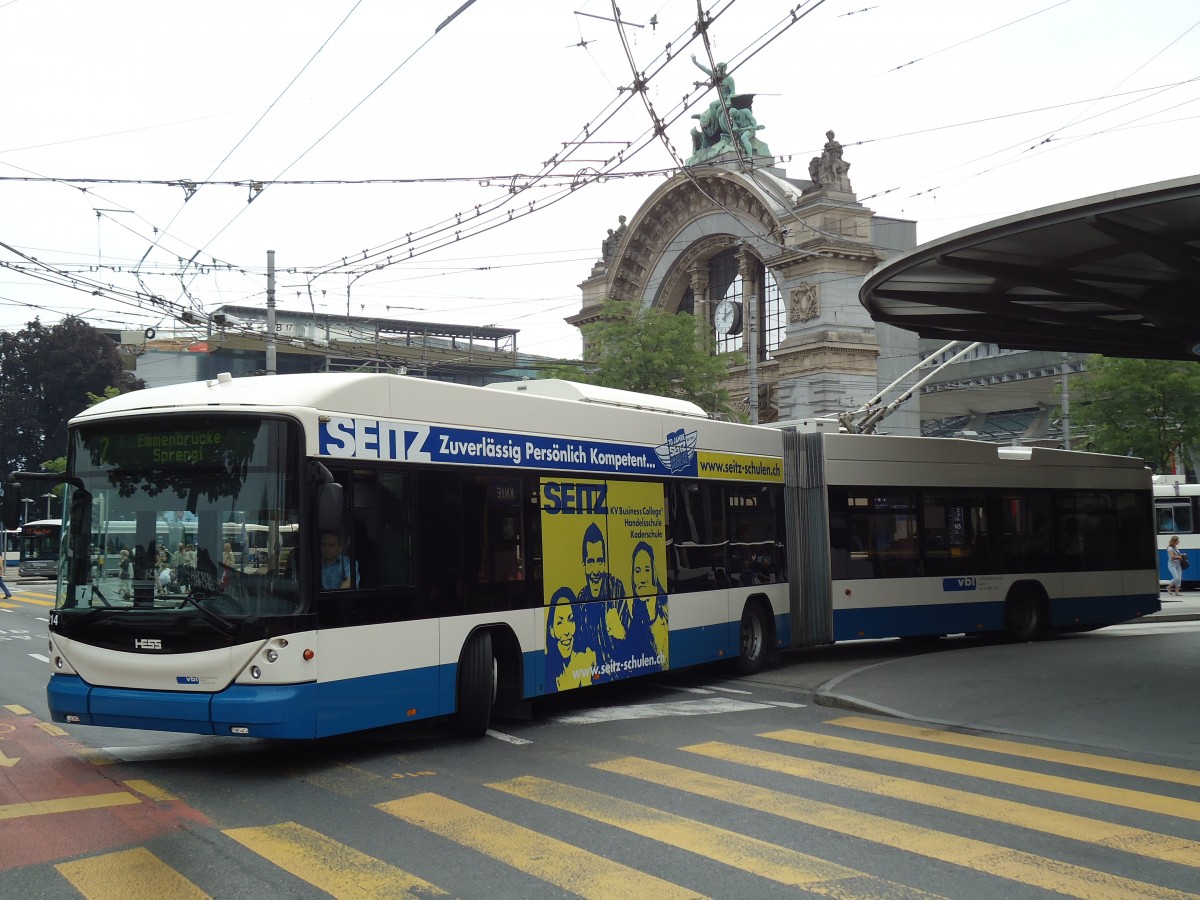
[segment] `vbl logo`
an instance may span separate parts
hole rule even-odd
[[[965,576],[963,577],[943,578],[943,591],[974,591],[976,588],[976,577]]]

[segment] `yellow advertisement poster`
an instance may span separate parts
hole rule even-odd
[[[659,483],[551,478],[541,480],[540,490],[546,617],[546,691],[556,691],[668,669],[668,589],[666,573],[666,522],[663,486]]]

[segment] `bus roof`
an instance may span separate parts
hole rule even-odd
[[[517,382],[499,382],[487,385],[488,389],[521,392],[531,395],[584,402],[597,403],[612,406],[708,418],[708,414],[697,404],[685,400],[557,379],[539,379]]]

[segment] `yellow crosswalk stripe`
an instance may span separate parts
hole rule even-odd
[[[98,809],[118,806],[139,804],[141,800],[130,792],[121,791],[48,800],[33,801],[0,805],[0,820],[23,818],[30,816]]]
[[[146,780],[132,779],[124,781],[124,784],[131,789],[152,800],[162,802],[167,802],[177,800],[176,796]]]
[[[1096,784],[1063,777],[1040,774],[986,763],[975,762],[918,751],[904,749],[789,729],[758,735],[764,738],[799,745],[859,755],[1011,785],[1148,812],[1200,821],[1200,802]]]
[[[1185,898],[1193,895],[995,844],[818,801],[644,759],[630,757],[593,764],[597,768],[817,827],[1072,897],[1137,897]]]
[[[5,601],[4,605],[9,608],[19,608],[15,606],[8,606],[9,602],[23,603],[43,607],[53,607],[55,604],[53,600],[43,600],[36,597],[25,594],[20,595],[14,594],[10,601]],[[51,595],[42,595],[46,597]]]
[[[890,721],[869,719],[861,717],[845,717],[831,720],[829,724],[882,734],[912,738],[944,745],[975,749],[1107,772],[1200,787],[1200,771],[1119,759],[1101,755],[1044,747],[1026,743],[951,732]]]
[[[60,864],[55,867],[87,900],[202,900],[210,896],[143,847]]]
[[[696,898],[702,895],[571,845],[482,812],[437,794],[427,793],[377,805],[385,812],[496,859],[514,868],[582,897],[603,900],[627,897]]]
[[[638,804],[580,788],[533,777],[521,777],[509,781],[488,785],[498,790],[559,809],[563,809],[716,861],[752,874],[813,893],[841,898],[929,897],[933,895],[755,838]]]
[[[293,822],[287,822],[269,826],[228,829],[223,833],[270,862],[312,885],[336,897],[348,900],[372,900],[379,897],[398,898],[411,898],[446,895],[444,891],[416,876]]]
[[[1200,842],[1018,802],[854,768],[824,763],[715,741],[680,748],[687,752],[802,778],[824,784],[937,808],[1151,858],[1200,868]]]

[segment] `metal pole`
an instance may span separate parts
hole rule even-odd
[[[749,342],[748,359],[750,420],[752,424],[759,424],[760,415],[759,404],[758,340],[758,299],[756,290],[753,296],[748,297],[745,301],[748,312]]]
[[[754,258],[743,243],[738,252],[739,271],[742,281],[742,294],[744,325],[746,336],[745,344],[748,358],[748,401],[750,424],[759,424],[758,320],[758,312],[759,286]]]
[[[275,254],[274,250],[267,250],[267,327],[266,356],[266,375],[277,375],[276,364],[276,330],[275,307]]]
[[[1062,415],[1061,419],[1063,443],[1063,449],[1071,450],[1070,414],[1069,393],[1068,375],[1070,370],[1068,353],[1062,353],[1063,364],[1062,387]]]

